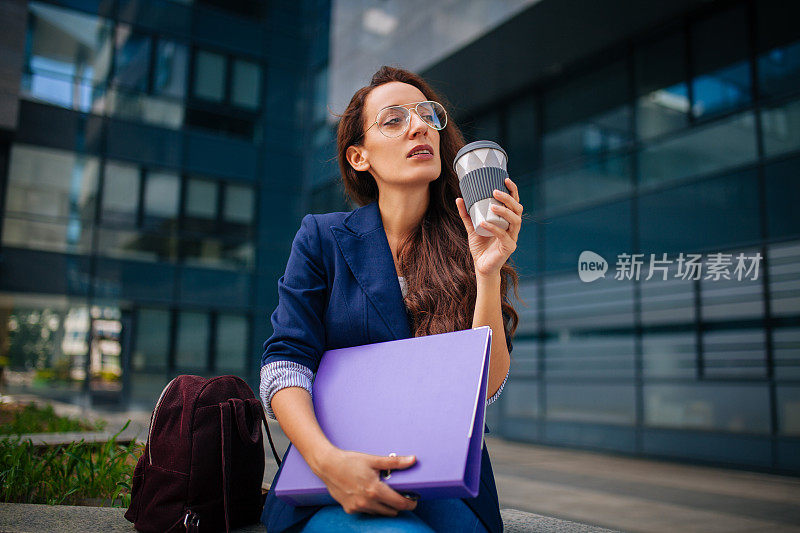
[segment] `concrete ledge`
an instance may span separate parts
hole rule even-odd
[[[56,532],[60,533],[85,532],[135,533],[134,526],[124,518],[124,508],[68,506],[54,506],[35,504],[18,504],[0,503],[0,531],[7,533],[29,533]],[[613,533],[612,530],[511,509],[502,509],[501,513],[506,533],[560,533],[564,532],[593,533]],[[256,524],[248,527],[237,529],[235,533],[265,533],[264,525]]]

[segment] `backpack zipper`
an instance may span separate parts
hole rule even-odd
[[[156,422],[157,413],[161,403],[165,394],[169,388],[178,377],[174,378],[166,385],[158,399],[154,410],[148,434],[147,444],[149,464],[152,464],[152,460],[151,449],[150,444],[152,436],[152,432]]]

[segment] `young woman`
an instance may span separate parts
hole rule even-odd
[[[293,507],[269,494],[261,518],[270,533],[285,531],[503,531],[498,499],[487,448],[483,445],[480,489],[477,498],[411,501],[379,479],[380,470],[409,468],[415,457],[383,457],[335,448],[325,437],[315,417],[312,402],[312,380],[324,350],[467,329],[487,325],[493,329],[488,386],[489,404],[501,393],[510,368],[511,339],[519,319],[507,295],[510,282],[517,293],[517,273],[507,261],[516,248],[523,210],[516,185],[509,178],[505,183],[511,194],[496,190],[493,196],[503,204],[494,210],[510,223],[507,231],[488,224],[493,237],[478,236],[467,213],[452,163],[464,140],[432,89],[419,76],[399,68],[381,67],[369,84],[354,94],[338,125],[338,157],[346,192],[360,207],[350,212],[305,215],[295,237],[285,273],[278,282],[279,303],[271,318],[274,333],[263,345],[260,393],[269,416],[277,419],[288,438],[324,482],[338,505]]]

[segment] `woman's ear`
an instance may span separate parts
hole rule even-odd
[[[357,147],[352,145],[347,148],[346,155],[347,160],[356,171],[365,171],[369,170],[370,166],[365,154],[363,147]]]

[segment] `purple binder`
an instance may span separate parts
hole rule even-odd
[[[313,399],[315,414],[325,435],[336,447],[377,455],[415,455],[417,460],[411,468],[393,471],[382,479],[396,491],[418,495],[423,499],[476,497],[479,489],[492,328],[485,326],[474,329],[331,350],[323,354],[313,385]],[[295,506],[336,503],[321,480],[315,475],[295,447],[291,445],[273,489],[277,497]]]

